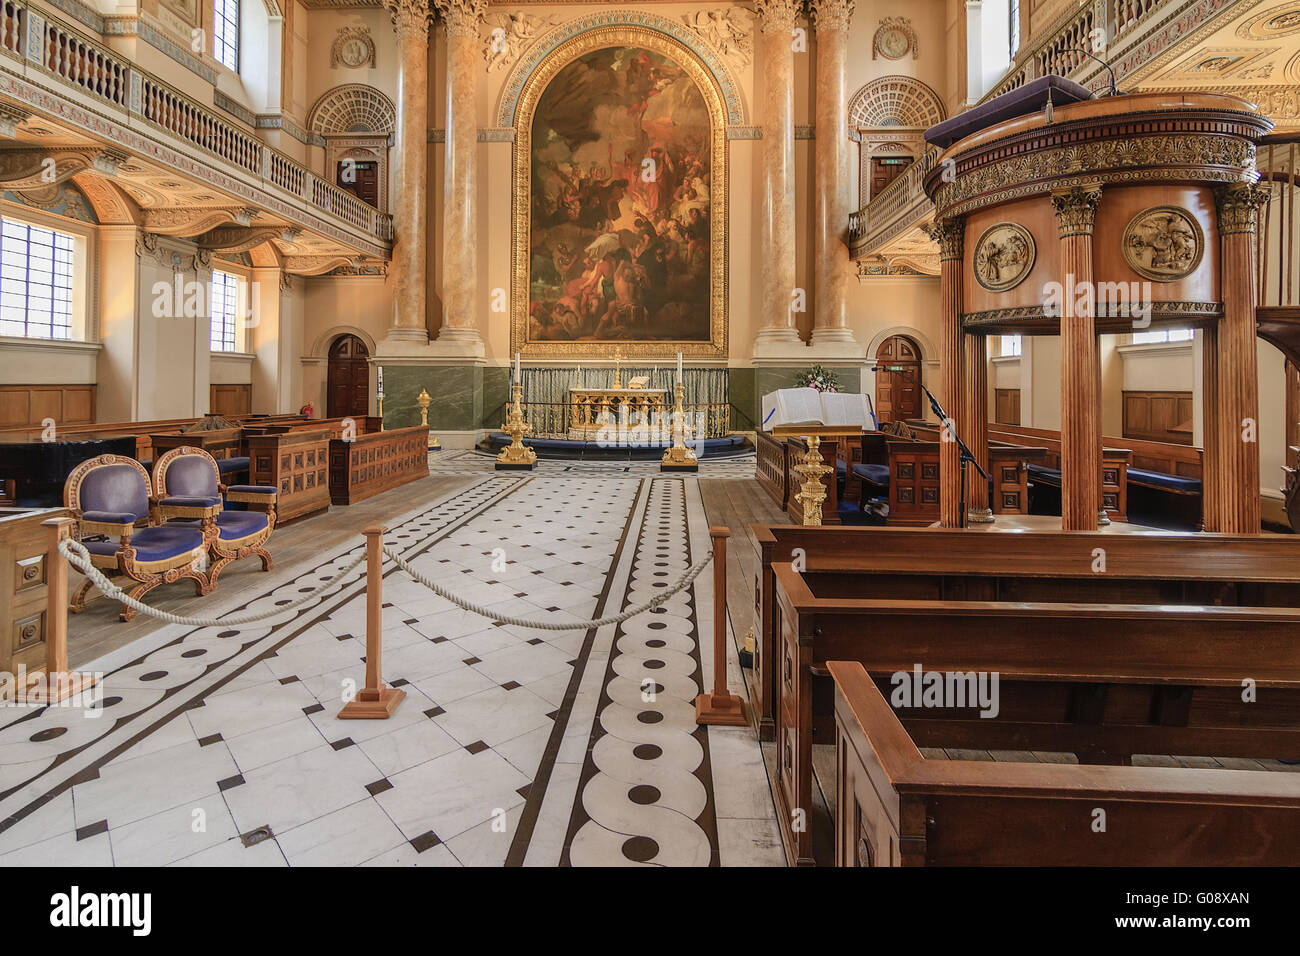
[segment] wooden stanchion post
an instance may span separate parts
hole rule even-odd
[[[713,543],[714,589],[714,618],[713,691],[701,693],[695,700],[696,724],[735,726],[748,726],[748,720],[743,699],[728,692],[726,681],[727,661],[726,648],[726,542],[730,532],[726,527],[711,527],[709,532]]]
[[[68,562],[58,549],[61,541],[70,538],[77,521],[69,516],[44,520],[41,525],[48,529],[48,545],[46,561],[47,579],[47,609],[45,617],[46,655],[45,673],[42,682],[27,689],[24,697],[28,703],[56,703],[87,690],[96,684],[95,674],[80,672],[69,672],[67,654],[68,578]]]
[[[382,526],[372,526],[364,529],[367,550],[366,621],[366,684],[338,714],[338,719],[385,719],[391,716],[405,696],[405,691],[384,685],[382,677],[382,537],[387,529]]]

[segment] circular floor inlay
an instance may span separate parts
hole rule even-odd
[[[666,646],[666,641],[659,639],[652,639],[645,642],[645,643],[648,648],[660,648]]]
[[[181,656],[184,658],[192,658],[200,656],[208,652],[206,648],[196,648],[183,652]]]
[[[649,659],[644,662],[644,667],[648,669],[655,670],[663,668],[666,665],[664,661],[656,659]]]
[[[665,717],[662,713],[655,711],[642,711],[637,716],[638,721],[647,724],[654,724],[662,721]]]
[[[651,622],[646,626],[650,629],[654,629],[657,630],[666,628],[667,625],[666,622]]]
[[[648,862],[658,854],[659,848],[658,843],[649,837],[637,836],[629,839],[622,845],[622,852],[626,858],[635,862]]]
[[[647,805],[656,802],[661,796],[661,791],[656,787],[649,785],[639,785],[631,788],[628,793],[628,798],[634,803],[641,805]]]
[[[43,742],[51,740],[61,736],[67,732],[67,727],[53,727],[37,732],[28,739],[32,742]]]
[[[168,672],[164,670],[160,670],[158,671],[152,671],[145,674],[138,679],[145,682],[158,680],[164,677],[166,677]]]
[[[218,633],[217,638],[228,638],[236,636],[240,633],[238,630],[226,630]]]

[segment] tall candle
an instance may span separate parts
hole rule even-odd
[[[682,353],[678,352],[677,355],[677,380],[680,384],[682,380],[683,374],[682,357]]]
[[[516,351],[515,359],[514,378],[515,384],[522,384],[520,366],[520,353]]]

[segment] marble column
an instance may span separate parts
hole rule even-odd
[[[791,308],[797,282],[795,250],[793,86],[794,76],[793,32],[800,6],[796,0],[754,0],[759,23],[760,68],[762,72],[762,175],[761,252],[760,329],[755,340],[755,354],[769,350],[780,353],[802,345]]]
[[[1260,534],[1260,491],[1258,379],[1255,320],[1255,269],[1254,252],[1258,209],[1267,199],[1267,191],[1257,186],[1241,183],[1222,188],[1216,194],[1221,262],[1220,270],[1224,308],[1212,357],[1215,367],[1216,404],[1206,407],[1206,431],[1215,430],[1217,475],[1206,470],[1205,481],[1215,483],[1216,528],[1207,513],[1206,530],[1243,534]]]
[[[1060,273],[1063,285],[1060,321],[1061,355],[1061,436],[1062,526],[1064,530],[1097,530],[1101,502],[1100,359],[1095,324],[1095,301],[1086,290],[1094,289],[1092,246],[1093,227],[1102,189],[1098,183],[1054,190],[1051,196],[1060,234]]]
[[[950,436],[953,429],[960,431],[964,420],[965,397],[963,390],[965,367],[965,337],[961,327],[962,299],[962,259],[965,224],[963,218],[937,221],[930,229],[930,237],[940,245],[941,272],[940,309],[941,334],[939,351],[940,375],[940,402],[949,418],[941,432],[940,457],[940,526],[950,528],[961,527],[961,485],[959,448]],[[968,474],[968,502],[970,474]]]
[[[426,252],[428,243],[427,142],[428,132],[427,83],[428,40],[430,11],[427,0],[384,0],[396,31],[399,63],[397,144],[398,148],[398,173],[392,206],[395,237],[393,260],[395,279],[394,317],[386,338],[392,341],[427,344],[427,267]]]
[[[816,90],[815,153],[816,199],[814,287],[815,310],[812,344],[816,346],[827,344],[853,347],[854,354],[860,354],[854,335],[846,323],[846,288],[852,268],[847,242],[847,225],[850,212],[847,110],[848,31],[854,8],[854,0],[810,0],[810,14],[816,33]]]
[[[475,207],[475,167],[477,159],[476,84],[478,64],[478,28],[487,5],[486,0],[434,0],[447,35],[446,112],[447,135],[444,153],[442,323],[437,342],[482,355],[483,345],[476,318],[478,312],[477,237]]]

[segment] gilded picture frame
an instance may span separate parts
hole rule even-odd
[[[728,221],[728,143],[726,135],[728,115],[723,95],[712,72],[687,46],[659,31],[631,24],[589,29],[561,43],[538,64],[521,88],[514,119],[512,226],[512,277],[510,350],[528,358],[601,358],[610,356],[617,347],[626,359],[669,359],[680,352],[687,358],[719,359],[727,357]],[[710,118],[709,143],[711,184],[709,200],[710,223],[709,340],[530,341],[529,328],[532,183],[532,127],[539,101],[550,82],[571,62],[591,52],[609,47],[638,47],[665,56],[689,76],[702,96]]]

